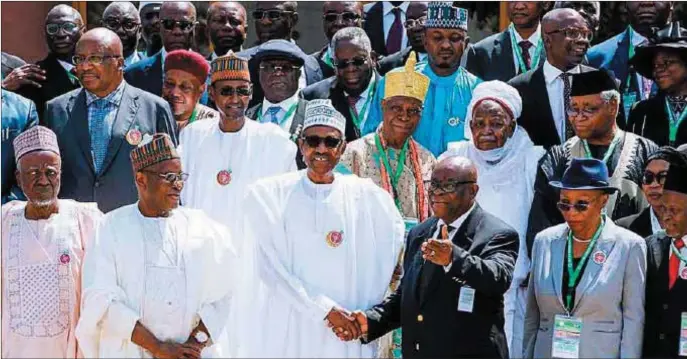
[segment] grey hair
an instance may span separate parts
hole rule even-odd
[[[600,93],[601,99],[605,102],[603,103],[609,104],[614,99],[616,103],[616,107],[618,107],[620,103],[620,93],[616,90],[608,90]]]
[[[360,46],[369,54],[371,53],[372,49],[370,40],[368,36],[365,31],[361,28],[357,27],[346,27],[336,32],[332,39],[332,48],[336,49],[339,43],[343,41],[349,41],[356,44]],[[335,56],[335,52],[333,55]]]

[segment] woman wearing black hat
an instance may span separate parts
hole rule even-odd
[[[652,79],[659,89],[659,94],[649,99],[637,103],[631,111],[628,121],[627,130],[652,140],[660,146],[670,145],[675,147],[687,142],[687,121],[683,121],[687,115],[687,30],[680,27],[679,22],[674,22],[667,28],[660,30],[653,39],[653,44],[638,46],[631,63],[642,76]]]
[[[599,358],[636,358],[641,356],[644,315],[644,300],[646,261],[646,245],[641,237],[614,224],[603,211],[610,194],[618,190],[609,185],[608,171],[605,163],[599,160],[573,158],[560,181],[549,182],[551,186],[560,189],[558,208],[566,222],[544,230],[536,236],[532,255],[533,259],[528,290],[524,337],[524,358],[558,357]]]

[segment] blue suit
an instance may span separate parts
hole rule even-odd
[[[2,204],[15,199],[24,199],[23,193],[17,185],[15,175],[16,165],[14,155],[13,140],[22,132],[38,123],[38,117],[35,106],[33,102],[21,96],[9,91],[2,89],[1,93],[2,103],[2,119],[1,144],[2,148],[1,155],[1,170]]]
[[[163,66],[162,51],[161,51],[154,55],[129,66],[125,70],[124,77],[128,84],[153,94],[160,97],[162,93],[163,71],[162,72]]]

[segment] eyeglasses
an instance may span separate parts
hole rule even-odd
[[[179,84],[176,83],[168,80],[163,81],[163,88],[166,90],[170,91],[177,87],[179,88],[182,93],[186,94],[190,94],[196,91],[196,87],[191,84],[185,83],[183,82]]]
[[[110,59],[114,59],[119,58],[122,56],[114,55],[93,55],[83,56],[77,55],[72,57],[73,64],[77,66],[82,64],[86,62],[92,65],[98,65],[102,64],[105,60]]]
[[[177,182],[184,182],[188,179],[189,175],[189,174],[183,172],[177,173],[173,172],[163,173],[153,171],[149,171],[143,170],[141,172],[149,173],[151,174],[155,174],[160,178],[169,183],[173,185]]]
[[[567,112],[567,113],[569,117],[578,116],[583,116],[590,117],[597,113],[601,108],[601,106],[585,106],[581,109],[577,109],[572,106],[570,106]]]
[[[275,9],[271,9],[273,10],[257,10],[253,11],[252,15],[254,20],[261,20],[265,18],[266,15],[269,20],[274,21],[280,19],[284,14],[288,14],[293,12],[291,11],[286,11]]]
[[[458,188],[462,185],[467,184],[473,184],[477,182],[473,181],[449,181],[442,183],[435,181],[429,180],[423,182],[425,187],[430,193],[434,193],[435,195],[439,195],[456,192]]]
[[[359,67],[367,63],[367,59],[363,57],[357,57],[349,60],[339,61],[334,62],[337,69],[342,70],[346,69],[349,65],[353,65],[355,67]]]
[[[118,19],[108,18],[103,22],[106,27],[111,30],[115,31],[119,29],[120,27],[126,31],[133,31],[137,29],[140,24],[134,21],[130,20],[119,21]]]
[[[598,198],[590,201],[586,201],[582,200],[575,203],[572,203],[560,201],[556,204],[558,209],[562,212],[567,212],[574,208],[578,212],[584,212],[588,210],[590,205],[595,202]]]
[[[271,74],[278,72],[282,72],[286,74],[289,74],[294,72],[295,71],[300,69],[300,66],[296,66],[288,64],[280,65],[275,65],[267,63],[261,63],[259,66],[260,70],[263,70],[268,73]]]
[[[649,171],[645,171],[642,178],[642,183],[646,185],[650,185],[654,183],[655,181],[659,184],[662,185],[664,184],[667,177],[667,171],[663,171],[658,173],[654,173]]]
[[[667,60],[659,62],[654,62],[652,66],[653,70],[664,70],[675,64],[676,64],[680,61],[674,60]]]
[[[406,110],[401,106],[399,105],[393,105],[384,110],[385,112],[388,111],[392,112],[394,116],[401,116],[405,115],[408,117],[417,117],[421,116],[423,109],[423,107],[410,108]]]
[[[65,23],[57,24],[53,23],[49,24],[46,25],[46,31],[48,35],[56,35],[60,30],[61,29],[70,34],[74,33],[75,32],[79,29],[79,25],[75,23],[71,22],[63,22]]]
[[[361,18],[361,16],[355,13],[351,12],[345,12],[341,13],[327,13],[323,15],[323,19],[327,22],[336,22],[337,20],[346,23],[348,23],[356,21]]]
[[[428,17],[424,16],[417,19],[407,19],[404,25],[407,28],[411,28],[420,27],[424,26],[425,22],[427,18]]]
[[[568,38],[575,40],[583,40],[590,41],[592,37],[592,33],[590,30],[582,28],[565,28],[548,32],[548,34],[558,33],[562,33]]]
[[[243,97],[250,96],[251,94],[251,89],[248,87],[236,87],[236,88],[229,86],[225,86],[221,88],[220,88],[218,92],[219,92],[221,96],[229,97],[235,95]]]
[[[242,25],[244,25],[242,21],[233,17],[227,16],[219,16],[214,17],[211,18],[210,21],[215,24],[220,25],[224,25],[228,22],[231,27],[238,27]]]
[[[332,149],[336,148],[342,143],[342,139],[330,136],[325,137],[313,136],[309,136],[303,137],[304,142],[311,148],[317,148],[323,142],[326,148]]]
[[[171,19],[163,19],[165,20],[161,20],[162,25],[165,30],[170,31],[171,31],[177,26],[184,32],[191,32],[194,28],[196,23],[194,22],[182,20],[183,21],[178,21]]]

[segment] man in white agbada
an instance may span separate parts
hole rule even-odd
[[[84,250],[89,247],[97,225],[102,216],[96,205],[56,199],[60,189],[61,158],[56,135],[47,127],[35,126],[16,137],[13,142],[17,168],[16,175],[18,184],[29,201],[13,201],[2,205],[2,358],[76,358],[82,356],[74,334],[74,329],[78,320],[81,295],[81,275]]]
[[[530,264],[525,239],[529,214],[534,192],[533,188],[539,159],[544,155],[545,151],[541,146],[535,146],[524,129],[515,123],[522,110],[522,100],[516,89],[501,81],[490,81],[479,84],[475,89],[468,108],[465,135],[470,141],[450,143],[448,151],[441,156],[439,160],[454,155],[466,157],[473,161],[479,172],[478,183],[480,190],[476,198],[477,202],[488,212],[495,215],[518,231],[520,244],[511,286],[504,296],[505,331],[511,358],[522,357],[522,324],[524,319],[526,299],[526,280]]]
[[[87,252],[84,265],[82,311],[76,334],[85,357],[140,358],[195,358],[224,355],[218,343],[223,341],[237,273],[234,267],[236,255],[226,228],[212,220],[200,210],[178,207],[179,197],[187,174],[183,172],[179,157],[169,136],[164,134],[158,134],[146,139],[131,153],[139,199],[137,203],[120,208],[107,214],[99,226],[93,246]]]
[[[344,150],[345,118],[332,107],[330,100],[313,100],[307,105],[302,136],[298,142],[308,169],[261,180],[249,188],[245,202],[245,232],[253,247],[255,269],[263,290],[255,302],[259,309],[248,357],[324,357],[345,358],[374,357],[376,345],[363,345],[358,341],[342,342],[328,326],[345,329],[348,337],[357,337],[362,333],[348,310],[370,306],[382,300],[391,279],[404,239],[404,223],[390,195],[367,179],[332,172]]]
[[[246,186],[261,178],[296,170],[296,145],[288,138],[288,134],[276,125],[259,123],[245,117],[245,112],[252,94],[252,88],[247,60],[237,57],[231,50],[227,55],[214,59],[211,65],[211,84],[209,88],[209,94],[220,114],[220,118],[197,121],[187,126],[181,134],[179,151],[181,155],[183,167],[191,174],[182,193],[181,203],[185,206],[204,210],[211,217],[231,229],[233,238],[237,239],[237,250],[241,250],[242,236],[240,231],[242,208],[242,200],[245,195]]]

